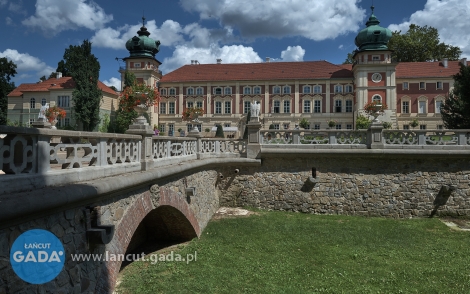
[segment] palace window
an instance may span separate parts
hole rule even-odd
[[[280,101],[274,101],[273,108],[273,113],[280,113]]]
[[[280,125],[278,124],[273,124],[273,126],[275,130],[279,130],[280,129]]]
[[[217,87],[215,88],[214,89],[214,94],[217,95],[222,95],[222,88],[218,87]]]
[[[232,113],[231,112],[231,102],[229,101],[225,101],[225,112],[223,113],[228,114]]]
[[[173,136],[174,134],[174,124],[169,124],[168,127],[168,134],[169,136]]]
[[[226,87],[224,90],[224,94],[227,95],[231,95],[232,93],[232,88],[230,87]]]
[[[256,94],[261,94],[261,87],[257,86],[255,87],[254,88],[253,93]]]
[[[426,83],[424,82],[420,82],[419,84],[419,88],[420,90],[425,89],[426,89]]]
[[[203,95],[204,93],[204,91],[202,87],[198,87],[196,90],[196,95]]]
[[[443,126],[444,125],[441,124],[437,125],[437,129],[440,130],[444,129],[443,128]]]
[[[321,113],[321,101],[319,100],[315,100],[314,103],[314,113]]]
[[[347,130],[352,130],[353,129],[352,124],[347,124],[346,127]]]
[[[176,89],[174,88],[170,88],[169,91],[169,95],[172,96],[176,95]]]
[[[335,103],[335,112],[342,112],[342,100],[336,100]]]
[[[426,125],[420,125],[420,130],[426,130],[426,128],[427,130]]]
[[[373,102],[380,103],[382,102],[382,97],[379,95],[374,95],[372,99]]]
[[[304,86],[303,88],[303,92],[304,94],[308,94],[311,93],[311,87],[309,86]]]
[[[249,101],[244,101],[244,113],[249,113],[251,110],[251,102]]]
[[[436,83],[436,89],[443,89],[443,83],[439,81]]]
[[[194,88],[187,88],[187,95],[194,95]]]
[[[403,101],[402,104],[402,113],[406,114],[410,113],[409,105],[409,101]]]
[[[169,114],[175,114],[175,102],[169,102]]]
[[[419,101],[419,104],[418,113],[423,114],[427,113],[426,112],[426,101]]]
[[[161,102],[160,105],[160,114],[166,114],[166,104],[165,102]]]
[[[321,94],[322,90],[322,87],[318,85],[317,85],[315,86],[314,87],[314,94]]]
[[[284,103],[284,113],[290,113],[290,102],[289,100],[285,100]]]
[[[36,107],[36,102],[35,98],[31,98],[30,101],[30,109],[35,109]]]
[[[346,112],[352,112],[353,107],[352,100],[346,100]]]
[[[291,92],[291,87],[289,86],[284,86],[283,89],[283,94],[290,94]]]
[[[194,106],[194,102],[192,102],[188,101],[187,104],[187,108],[193,108]]]
[[[311,101],[309,100],[304,100],[304,107],[303,112],[306,113],[310,113],[311,111]]]
[[[337,130],[341,130],[342,128],[341,124],[336,124],[336,128]]]
[[[215,104],[215,113],[217,114],[221,114],[222,112],[222,102],[218,101],[216,101]]]
[[[251,95],[251,88],[249,87],[244,87],[243,92],[244,95]]]
[[[70,97],[68,96],[58,96],[57,103],[58,104],[57,106],[62,108],[66,108],[70,107]]]
[[[351,85],[346,85],[345,88],[345,92],[348,93],[352,93],[353,91],[353,86]]]
[[[203,102],[201,101],[197,101],[196,104],[197,109],[198,108],[202,108],[203,106]]]
[[[289,129],[289,125],[290,124],[286,123],[284,124],[283,125],[283,129],[288,130]]]
[[[273,89],[273,94],[280,94],[281,92],[281,87],[277,86],[274,86]]]
[[[409,83],[407,82],[403,82],[403,88],[404,90],[408,90],[409,88]]]
[[[436,101],[436,105],[435,108],[436,106],[435,112],[436,114],[440,114],[441,113],[441,109],[443,102],[441,101]]]
[[[314,124],[314,129],[316,130],[320,130],[320,124]]]
[[[334,90],[335,93],[342,93],[343,91],[343,86],[341,85],[335,85]]]
[[[409,130],[410,129],[408,124],[404,124],[406,125],[403,125],[403,130]]]
[[[166,96],[167,94],[167,90],[165,89],[160,89],[160,93],[162,96]]]
[[[42,106],[45,106],[47,102],[45,98],[42,98],[41,103]]]
[[[165,132],[165,124],[160,124],[159,127],[159,131],[163,133]]]

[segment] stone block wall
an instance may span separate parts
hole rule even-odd
[[[441,157],[403,156],[338,156],[334,157],[322,155],[300,156],[296,157],[263,157],[261,167],[253,167],[241,169],[240,173],[224,179],[218,184],[221,191],[220,206],[248,206],[275,210],[296,211],[305,213],[380,216],[403,218],[429,216],[434,207],[433,201],[443,185],[452,185],[456,188],[445,205],[439,208],[438,214],[462,215],[470,216],[470,188],[469,184],[470,166],[470,159],[466,158]],[[316,168],[317,174],[316,182],[313,187],[306,184],[307,178],[312,175],[312,167]],[[228,167],[224,173],[230,174]]]
[[[216,190],[216,178],[218,173],[214,170],[201,171],[178,174],[171,178],[161,179],[151,183],[107,196],[104,200],[97,201],[86,206],[94,207],[99,216],[99,223],[103,225],[115,225],[114,236],[110,243],[103,245],[90,244],[87,239],[84,205],[64,211],[41,217],[18,225],[14,225],[0,230],[0,294],[13,293],[111,293],[114,288],[121,262],[73,261],[70,255],[75,253],[114,254],[124,254],[135,231],[142,220],[150,213],[163,206],[170,206],[181,212],[189,221],[199,236],[219,206],[219,196]],[[31,285],[21,280],[14,272],[10,264],[10,247],[20,234],[31,229],[44,229],[52,232],[60,239],[66,252],[66,259],[63,271],[53,281],[40,285]],[[186,194],[186,187],[195,187],[196,195],[188,198]],[[41,194],[41,189],[36,192]]]

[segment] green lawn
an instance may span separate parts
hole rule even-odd
[[[160,262],[153,265],[148,262],[135,262],[124,269],[122,282],[119,289],[123,293],[470,293],[470,233],[451,230],[437,219],[394,220],[390,219],[337,216],[323,216],[282,212],[258,212],[255,216],[219,220],[210,222],[200,239],[194,240],[178,251],[182,256],[197,251],[197,261],[188,264],[181,262]]]

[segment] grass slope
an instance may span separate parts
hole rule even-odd
[[[224,219],[210,223],[199,240],[194,240],[177,252],[183,255],[197,251],[197,261],[188,264],[181,262],[160,262],[153,265],[148,262],[135,262],[124,270],[123,280],[119,288],[121,293],[470,293],[470,233],[450,230],[437,219],[400,220],[343,216],[323,216],[281,212],[258,212],[258,214],[247,218]]]

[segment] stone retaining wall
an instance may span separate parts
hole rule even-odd
[[[266,209],[305,212],[303,213],[379,216],[404,218],[430,215],[434,207],[433,201],[443,185],[451,185],[457,188],[451,195],[446,205],[439,208],[438,214],[462,215],[470,216],[470,188],[469,184],[470,166],[470,158],[462,158],[429,156],[425,158],[418,156],[340,156],[317,155],[263,158],[261,167],[243,168],[240,173],[224,179],[218,184],[221,191],[220,206],[248,206]],[[316,184],[312,187],[306,184],[307,178],[312,175],[312,167],[316,168],[317,173]],[[230,174],[230,170],[226,168],[225,173]]]

